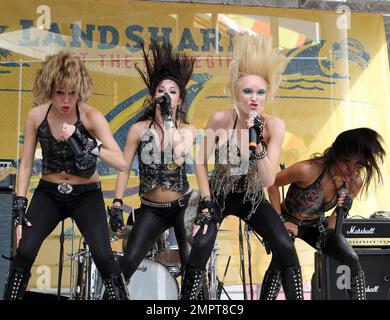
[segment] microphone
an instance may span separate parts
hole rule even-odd
[[[249,128],[249,150],[253,152],[255,152],[257,145],[257,132],[253,125],[252,127]],[[250,118],[254,118],[258,116],[257,113],[258,112],[252,111],[248,114]]]
[[[67,139],[69,140],[67,140],[70,145],[72,150],[74,154],[78,157],[83,155],[83,152],[79,144],[76,140],[75,137],[72,136]],[[64,124],[61,125],[61,131],[64,125]]]
[[[341,234],[341,231],[344,218],[345,211],[343,207],[337,205],[336,210],[336,221],[335,232],[337,235]],[[340,194],[346,195],[348,193],[348,189],[346,187],[345,181],[341,189],[340,190]]]

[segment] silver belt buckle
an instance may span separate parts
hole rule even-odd
[[[68,183],[62,182],[64,183],[59,184],[57,188],[60,193],[65,194],[70,194],[73,190],[73,186]]]
[[[184,198],[180,198],[179,200],[178,198],[178,203],[179,207],[182,207],[186,205],[185,200]]]

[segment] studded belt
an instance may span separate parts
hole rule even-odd
[[[180,198],[171,202],[165,202],[159,203],[161,202],[155,202],[148,200],[143,197],[140,198],[140,202],[145,205],[147,206],[159,208],[166,208],[183,207],[187,205],[189,201],[191,194],[191,192],[188,193]]]
[[[97,182],[85,184],[80,184],[74,185],[64,182],[59,184],[50,182],[45,180],[41,179],[38,185],[38,188],[53,190],[65,195],[68,194],[81,194],[88,191],[96,190],[101,189],[101,181]]]

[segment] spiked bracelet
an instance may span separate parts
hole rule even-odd
[[[262,144],[263,148],[261,152],[256,152],[256,151],[252,153],[252,158],[258,160],[265,158],[267,154],[267,150],[265,144]]]
[[[13,219],[16,225],[20,225],[27,224],[28,220],[26,217],[26,210],[28,202],[28,198],[21,196],[14,196],[13,198],[12,209]]]
[[[123,200],[119,198],[114,198],[112,202],[113,205],[115,202],[119,202],[121,207],[123,204]]]

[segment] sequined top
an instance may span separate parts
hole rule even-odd
[[[222,146],[215,150],[215,165],[210,178],[210,190],[213,197],[218,203],[221,209],[224,210],[225,206],[225,198],[231,193],[242,193],[243,197],[242,202],[251,202],[251,211],[245,220],[249,220],[257,208],[258,204],[263,200],[264,196],[263,184],[259,175],[256,160],[251,158],[246,160],[241,158],[241,153],[239,147],[234,143],[232,141],[233,134]],[[237,117],[236,117],[233,128],[233,132],[236,127]]]
[[[153,132],[150,129],[151,124],[149,127],[141,137],[137,152],[139,167],[140,186],[139,187],[139,196],[157,187],[160,187],[168,190],[185,193],[190,188],[186,175],[185,162],[181,165],[177,165],[173,160],[173,151],[171,145],[167,146],[165,150],[159,151]]]
[[[326,170],[324,169],[316,180],[312,184],[305,188],[301,188],[294,183],[291,184],[288,190],[284,201],[284,205],[288,212],[289,212],[302,217],[302,218],[313,217],[319,217],[323,215],[332,208],[336,206],[337,202],[337,192],[332,200],[326,203],[323,202],[324,195],[324,191],[321,185],[321,181],[324,175]]]
[[[96,169],[96,159],[94,156],[86,167],[81,170],[76,166],[75,157],[70,145],[67,141],[57,140],[51,133],[49,124],[47,118],[49,112],[51,108],[51,104],[44,118],[37,129],[37,137],[41,146],[42,152],[42,174],[46,174],[62,172],[82,177],[88,178],[92,176]],[[89,138],[94,139],[85,128],[80,119],[80,117],[78,105],[76,105],[77,116],[77,120],[74,126],[82,133]]]

